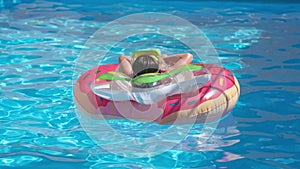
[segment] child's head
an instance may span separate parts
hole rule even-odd
[[[159,66],[158,59],[149,55],[142,55],[138,57],[137,57],[133,63],[132,66],[133,73],[134,77],[147,73],[155,73],[159,71]]]

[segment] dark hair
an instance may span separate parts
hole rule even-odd
[[[154,73],[159,71],[159,65],[157,60],[156,60],[152,57],[148,55],[143,55],[141,56],[140,56],[133,62],[132,67],[134,77],[147,73]]]

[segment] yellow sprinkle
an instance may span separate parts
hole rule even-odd
[[[224,79],[222,78],[220,78],[220,82],[219,80],[220,84],[220,86],[223,86]]]

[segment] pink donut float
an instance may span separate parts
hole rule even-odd
[[[198,123],[209,122],[217,120],[229,113],[237,103],[240,93],[240,86],[235,76],[228,70],[220,66],[211,64],[194,64],[205,67],[211,74],[210,80],[195,90],[190,92],[171,95],[168,96],[154,104],[143,104],[133,100],[114,101],[112,100],[106,99],[94,93],[91,86],[96,83],[99,84],[107,82],[107,80],[96,80],[100,75],[111,71],[116,71],[119,65],[115,64],[106,64],[90,69],[81,75],[74,86],[73,91],[75,102],[81,113],[82,113],[96,119],[111,119],[124,118],[142,121],[153,121],[160,124],[181,123],[179,124],[192,123]]]

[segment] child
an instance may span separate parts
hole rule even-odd
[[[164,55],[164,54],[160,57],[159,58],[160,52],[161,51],[155,50],[144,50],[140,51],[137,51],[132,57],[121,55],[119,58],[120,71],[130,77],[133,78],[140,75],[148,73],[162,73],[167,72],[173,70],[182,65],[191,63],[193,59],[193,55],[189,53],[181,54],[177,54],[170,56]]]

